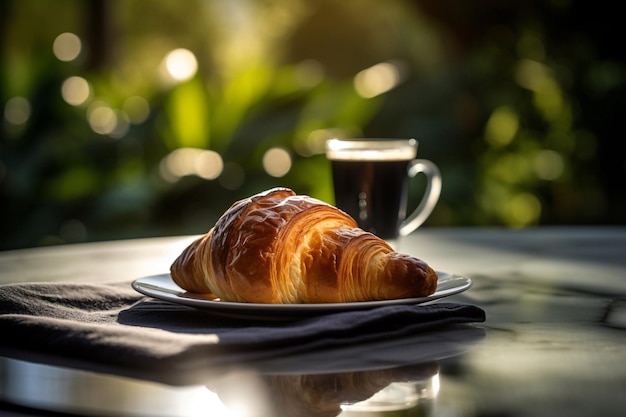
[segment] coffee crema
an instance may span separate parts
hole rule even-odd
[[[375,141],[352,141],[330,140],[327,143],[326,157],[332,161],[336,160],[349,161],[408,161],[416,158],[417,148],[417,142],[413,139],[406,141],[391,140]]]

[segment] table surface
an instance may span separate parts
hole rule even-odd
[[[541,227],[519,230],[492,228],[423,228],[403,239],[398,250],[424,259],[436,269],[472,278],[473,288],[445,300],[479,305],[486,311],[487,321],[476,326],[484,332],[470,343],[458,341],[456,354],[426,363],[421,384],[403,388],[418,392],[419,398],[405,413],[382,411],[361,414],[358,407],[346,408],[342,415],[521,416],[612,416],[626,416],[626,227]],[[47,409],[86,415],[118,415],[185,416],[206,415],[208,401],[212,401],[213,415],[229,415],[216,413],[216,393],[199,386],[173,387],[151,382],[3,357],[0,361],[0,395],[2,415],[45,415],[34,409]],[[102,242],[0,252],[0,283],[47,281],[99,282],[124,279],[131,280],[168,271],[171,262],[194,237],[184,236]],[[329,356],[347,354],[330,351],[286,358],[280,364],[285,368],[306,361],[322,361]],[[373,351],[389,348],[382,344],[362,347],[350,359],[367,369]],[[420,358],[419,347],[413,346],[417,366]],[[393,396],[403,386],[395,386],[396,391],[384,393]],[[408,363],[397,363],[405,370]],[[411,340],[395,342],[410,344]]]

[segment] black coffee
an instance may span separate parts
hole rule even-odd
[[[332,160],[332,167],[336,206],[350,214],[358,223],[360,228],[371,232],[384,239],[396,239],[398,235],[399,224],[406,216],[408,177],[407,175],[409,160],[375,161]]]

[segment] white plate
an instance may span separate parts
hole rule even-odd
[[[132,282],[132,287],[140,293],[154,298],[199,309],[217,314],[240,317],[251,319],[293,319],[316,315],[347,311],[360,310],[392,305],[401,305],[422,304],[463,292],[471,287],[472,283],[469,278],[454,274],[437,271],[438,277],[437,291],[428,297],[396,299],[377,301],[342,303],[294,304],[266,304],[229,302],[206,298],[201,295],[187,292],[175,284],[169,274],[162,274],[140,278]]]

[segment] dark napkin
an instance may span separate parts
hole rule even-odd
[[[485,312],[477,306],[447,303],[387,306],[368,310],[342,312],[311,317],[293,321],[251,321],[213,315],[193,308],[145,297],[132,289],[129,282],[96,284],[76,283],[43,283],[9,284],[0,287],[0,352],[23,352],[38,353],[120,368],[152,369],[158,366],[159,371],[187,372],[202,367],[232,364],[243,361],[251,361],[313,350],[330,348],[411,335],[449,325],[485,321]]]

